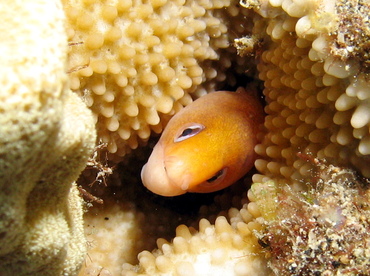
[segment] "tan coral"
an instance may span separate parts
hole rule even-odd
[[[255,21],[254,33],[266,33],[266,49],[261,56],[261,62],[258,66],[259,76],[264,82],[265,87],[264,92],[268,104],[266,108],[267,115],[265,124],[268,134],[263,142],[255,150],[263,157],[255,163],[257,168],[265,176],[293,181],[299,181],[310,175],[310,165],[303,159],[297,156],[299,152],[308,154],[340,163],[353,165],[365,176],[370,176],[370,168],[367,163],[370,151],[370,89],[365,68],[360,67],[364,60],[363,51],[359,51],[364,45],[350,49],[356,51],[350,55],[339,56],[342,52],[337,45],[339,37],[343,36],[343,27],[338,21],[353,17],[353,10],[359,10],[357,16],[367,18],[368,14],[361,13],[361,9],[352,8],[353,3],[338,1],[334,3],[323,1],[292,1],[260,1],[260,5],[254,6],[255,10],[262,15],[261,19]],[[358,28],[347,26],[347,36],[362,30]],[[253,179],[257,182],[265,180],[263,176],[257,176]],[[369,4],[358,3],[358,7]],[[361,27],[368,28],[368,24]]]
[[[190,229],[184,225],[180,225],[176,231],[176,236],[171,244],[160,238],[157,243],[160,250],[153,253],[146,251],[140,253],[138,257],[140,262],[139,268],[134,272],[132,267],[129,265],[124,266],[123,275],[131,276],[136,275],[157,275],[164,276],[169,275],[184,276],[188,275],[201,276],[222,275],[229,276],[268,275],[269,270],[266,266],[264,258],[258,253],[260,249],[256,244],[256,239],[252,234],[245,222],[239,222],[237,228],[233,228],[227,221],[225,217],[219,216],[216,221],[215,225],[211,225],[206,219],[201,220],[199,224],[199,232]]]
[[[66,72],[67,38],[64,26],[65,18],[60,1],[36,0],[34,1],[2,1],[0,5],[1,23],[0,28],[3,39],[0,45],[1,52],[0,63],[0,81],[2,88],[0,95],[0,230],[0,269],[2,275],[76,275],[85,257],[86,246],[83,234],[82,202],[74,182],[85,165],[95,143],[95,130],[91,113],[77,96],[69,90]]]
[[[250,35],[251,39],[258,37],[264,44],[255,54],[261,59],[258,66],[259,76],[264,82],[267,105],[265,109],[267,115],[265,126],[267,133],[262,143],[255,148],[262,157],[256,161],[256,166],[260,173],[253,176],[254,182],[265,182],[269,179],[275,180],[277,187],[287,183],[294,188],[301,188],[312,179],[311,165],[304,154],[325,158],[329,161],[353,166],[366,177],[370,175],[368,163],[369,153],[369,83],[365,64],[367,59],[362,43],[368,40],[366,24],[360,29],[355,25],[346,24],[357,11],[356,22],[367,22],[366,3],[362,2],[355,6],[356,2],[348,1],[264,0],[243,1],[243,5],[254,10],[254,28]],[[239,212],[233,209],[230,216],[231,226],[234,232],[239,222],[246,223],[249,230],[258,228],[262,216],[274,216],[270,209],[276,202],[269,197],[263,199],[264,208],[258,206],[255,199],[250,191],[250,203],[245,205]],[[130,267],[126,275],[137,275],[135,271],[145,274],[150,270],[160,274],[155,259],[164,255],[163,250],[151,253],[142,253],[139,267]],[[351,31],[354,34],[363,33],[362,39],[351,40],[348,49],[346,40],[351,37]],[[173,267],[177,267],[177,256],[171,256],[175,261],[168,262]],[[243,54],[255,47],[248,45],[243,50]],[[172,248],[176,246],[174,242],[166,246]],[[222,275],[223,267],[217,272]],[[339,41],[346,42],[338,46]],[[192,261],[197,256],[190,256]]]
[[[157,0],[151,1],[112,0],[100,1],[63,0],[68,21],[69,37],[70,43],[69,66],[72,90],[78,92],[96,116],[99,140],[107,144],[108,151],[116,157],[125,155],[130,148],[136,148],[141,141],[146,141],[152,132],[161,132],[166,120],[166,114],[172,114],[192,101],[192,97],[198,97],[215,88],[215,83],[225,80],[225,70],[232,65],[228,55],[220,55],[219,49],[228,48],[231,39],[237,31],[244,32],[242,24],[231,27],[234,31],[230,32],[226,17],[241,15],[235,1],[226,0],[210,1]],[[212,61],[217,61],[218,66],[212,66]],[[242,16],[235,20],[241,20]]]

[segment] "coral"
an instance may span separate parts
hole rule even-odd
[[[353,170],[329,165],[317,160],[318,172],[310,184],[311,188],[305,193],[295,191],[287,187],[280,189],[267,182],[263,184],[253,184],[252,189],[253,198],[258,206],[264,209],[268,208],[272,216],[263,215],[263,223],[267,226],[261,231],[257,231],[261,241],[265,244],[265,250],[270,253],[269,265],[277,275],[368,275],[370,264],[368,260],[370,253],[368,246],[370,242],[369,232],[370,228],[370,200],[369,181],[359,178]],[[266,204],[265,198],[270,197],[272,204]]]
[[[91,153],[96,139],[92,115],[77,95],[71,92],[68,87],[68,77],[66,73],[67,45],[67,37],[64,26],[65,18],[61,3],[57,1],[43,0],[32,1],[1,1],[0,12],[3,21],[0,25],[0,31],[2,35],[0,65],[0,81],[2,88],[0,95],[0,219],[0,265],[1,275],[76,275],[87,252],[83,233],[82,202],[74,182],[85,165],[88,157]]]
[[[243,32],[246,25],[242,23],[229,26],[231,16],[237,24],[243,20],[243,15],[236,5],[236,1],[225,0],[211,1],[175,0],[134,1],[128,0],[114,1],[108,0],[101,1],[63,0],[68,20],[70,46],[69,61],[71,88],[81,96],[94,113],[97,123],[98,138],[107,145],[107,149],[112,154],[110,159],[117,159],[138,146],[138,144],[147,141],[152,131],[159,133],[167,121],[168,114],[172,115],[192,101],[192,97],[199,97],[209,91],[215,90],[215,85],[226,79],[225,70],[231,66],[232,62],[237,60],[237,56],[228,54],[233,36]]]
[[[145,248],[143,242],[140,241],[143,239],[143,232],[140,228],[140,224],[146,218],[143,214],[130,208],[131,203],[114,205],[106,199],[103,205],[99,205],[89,209],[89,212],[85,214],[84,219],[87,222],[85,226],[85,234],[88,246],[88,256],[85,261],[85,265],[82,268],[81,275],[120,275],[122,269],[121,267],[123,262],[134,263],[137,257],[137,252],[141,251]],[[106,238],[112,235],[113,239]]]
[[[342,235],[353,230],[357,225],[361,231],[368,229],[368,220],[360,215],[368,212],[368,201],[367,189],[359,185],[352,170],[344,169],[350,179],[355,180],[356,187],[336,176],[337,168],[354,168],[361,176],[369,177],[370,130],[370,95],[368,69],[368,46],[369,36],[368,11],[369,5],[366,1],[266,0],[244,0],[241,4],[252,12],[246,20],[253,22],[253,30],[236,41],[235,45],[245,58],[254,57],[259,61],[257,67],[260,80],[264,81],[263,91],[266,101],[265,135],[262,143],[254,148],[261,157],[255,163],[258,172],[253,177],[254,182],[262,183],[262,204],[258,204],[258,198],[252,196],[259,186],[254,186],[248,193],[250,202],[243,198],[244,206],[239,210],[231,209],[229,219],[233,234],[238,232],[238,224],[247,226],[248,230],[259,229],[264,220],[271,220],[280,214],[276,211],[278,193],[282,187],[289,185],[286,196],[296,198],[294,203],[285,202],[284,218],[289,215],[292,222],[299,226],[302,218],[305,226],[311,227],[311,238],[318,237],[315,244],[304,243],[305,247],[294,247],[288,245],[298,244],[298,236],[289,236],[289,242],[284,253],[291,257],[284,266],[272,265],[275,270],[286,270],[290,264],[298,273],[307,269],[303,261],[312,258],[329,261],[323,269],[345,269],[348,261],[356,266],[354,273],[361,271],[363,263],[359,254],[369,254],[361,240],[352,239],[352,248],[348,248],[346,242],[337,240],[345,245],[347,250],[342,259],[338,258],[341,252],[332,247],[337,246],[324,238],[326,234],[332,239],[333,222],[349,222],[353,218],[347,217],[343,220],[343,209],[354,215],[355,223],[343,229]],[[156,263],[165,255],[169,265],[176,265],[178,256],[167,256],[160,242],[158,251],[141,254],[140,264],[136,267],[125,266],[129,271],[125,271],[126,275],[135,275],[151,270],[160,273]],[[312,183],[312,171],[316,166],[301,157],[306,153],[325,160],[332,166],[321,170],[331,176],[320,175],[327,184],[313,188],[306,184]],[[278,246],[270,247],[273,241],[268,240],[269,234],[265,232],[265,237],[258,241],[270,257],[279,256]],[[353,202],[358,200],[363,204],[356,215],[350,204],[336,209],[332,205]],[[315,218],[310,226],[306,218],[317,210],[321,215],[321,219]],[[201,228],[199,232],[190,231],[189,240],[204,234]],[[324,208],[320,211],[313,202],[312,193]],[[285,226],[281,230],[298,234],[299,230]],[[326,246],[330,255],[311,246]],[[302,198],[302,194],[296,191],[311,192],[311,198]],[[161,211],[157,214],[154,208],[148,217],[162,216]],[[165,243],[165,248],[174,249],[176,238],[172,244]],[[193,261],[197,259],[195,255],[186,257]],[[218,274],[223,274],[223,267],[219,267]],[[221,243],[214,250],[222,249]],[[178,233],[180,241],[185,239]],[[254,69],[246,66],[245,71]],[[338,181],[342,186],[335,186]],[[364,193],[357,196],[358,191]],[[269,247],[274,249],[269,252]]]
[[[262,182],[267,177],[299,182],[307,177],[312,166],[299,158],[296,153],[303,152],[341,164],[352,165],[365,176],[370,177],[368,162],[370,150],[370,93],[367,69],[361,66],[366,60],[366,53],[369,30],[367,9],[369,4],[359,2],[355,5],[352,1],[338,1],[334,2],[322,1],[287,1],[263,1],[258,5],[245,2],[263,17],[255,20],[254,34],[266,33],[263,52],[258,66],[259,76],[264,82],[267,104],[266,109],[267,115],[265,125],[268,132],[263,142],[255,149],[262,158],[256,162],[256,167],[264,175],[257,175],[252,179],[256,182]],[[355,15],[358,25],[344,24],[353,20]],[[363,38],[354,42],[361,31]],[[351,41],[349,45],[344,42]],[[343,40],[340,45],[339,40]]]
[[[176,228],[176,236],[171,244],[162,239],[157,240],[159,250],[152,253],[144,251],[139,254],[140,267],[134,272],[129,264],[123,267],[123,275],[131,276],[132,275],[174,275],[179,276],[184,275],[220,275],[221,270],[223,275],[237,276],[246,275],[266,275],[270,272],[266,266],[264,258],[259,255],[260,250],[256,244],[255,237],[253,236],[246,223],[240,222],[235,230],[227,221],[225,217],[219,216],[216,221],[215,225],[211,225],[208,220],[204,219],[199,222],[199,232],[182,224]]]

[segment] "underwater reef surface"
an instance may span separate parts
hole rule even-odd
[[[188,199],[175,198],[170,200],[160,199],[144,192],[146,204],[155,206],[143,208],[139,198],[134,204],[137,218],[143,217],[145,222],[139,232],[145,235],[137,240],[145,251],[139,254],[139,264],[132,260],[134,256],[124,255],[118,263],[125,263],[121,272],[121,267],[115,269],[106,262],[90,261],[90,269],[114,274],[120,272],[124,275],[183,275],[181,271],[195,275],[273,275],[279,271],[285,275],[303,275],[310,269],[320,271],[326,275],[353,275],[367,268],[367,263],[355,258],[349,251],[330,251],[324,257],[317,250],[314,257],[323,260],[332,259],[330,267],[305,267],[303,260],[310,260],[294,247],[295,243],[291,242],[284,248],[285,252],[279,252],[263,238],[273,234],[266,225],[266,216],[280,217],[271,213],[269,208],[271,201],[285,196],[299,199],[298,204],[305,205],[306,201],[299,197],[311,192],[319,200],[328,197],[326,204],[337,195],[331,186],[326,189],[314,186],[314,177],[326,182],[334,182],[338,180],[332,170],[324,177],[316,174],[317,165],[308,159],[315,159],[341,171],[348,171],[361,177],[370,177],[370,168],[368,164],[370,149],[370,116],[367,43],[369,35],[368,12],[369,6],[366,2],[350,1],[290,1],[242,1],[236,9],[249,11],[244,16],[246,33],[238,37],[233,43],[239,54],[248,63],[243,65],[246,78],[254,77],[256,83],[263,81],[262,90],[266,104],[265,108],[266,116],[261,136],[262,142],[254,148],[260,157],[255,163],[257,171],[248,177],[238,188],[234,187],[214,196],[214,202],[201,197],[196,200],[205,201],[198,214],[176,212],[174,206],[183,206]],[[258,200],[248,188],[251,181],[265,186],[272,182],[274,187],[266,197],[271,199],[258,204]],[[140,150],[133,153],[137,161],[128,161],[120,168],[124,176],[138,160],[145,160]],[[367,184],[365,180],[364,185],[355,185],[343,195],[346,201],[357,200],[352,197],[355,190],[362,191]],[[298,211],[297,206],[287,204],[282,217]],[[361,198],[359,213],[367,213],[367,196]],[[285,267],[273,261],[278,257],[288,261],[291,267]],[[315,230],[323,232],[329,224],[313,224]],[[230,241],[241,237],[243,242],[222,243],[222,237]],[[352,225],[344,223],[343,233],[350,232]],[[343,252],[351,261],[337,260]],[[123,185],[130,186],[129,180],[116,185],[124,189]],[[356,248],[362,252],[363,244],[354,242]],[[158,239],[155,251],[153,246],[155,238],[165,238],[169,240]],[[363,229],[367,229],[369,221],[363,220]],[[302,267],[292,267],[302,259]],[[347,182],[342,182],[341,187],[352,186]],[[186,224],[178,227],[175,234],[173,225]],[[292,193],[284,192],[287,184]],[[309,210],[301,216],[307,216],[313,211]],[[322,211],[338,212],[336,208],[327,210]],[[276,221],[270,225],[280,225]],[[363,238],[368,238],[365,231]],[[202,270],[201,265],[208,269]]]
[[[296,0],[194,1],[66,0],[61,2],[40,0],[27,3],[4,2],[0,10],[7,19],[1,24],[2,32],[12,38],[3,42],[3,91],[0,112],[2,127],[0,160],[2,179],[0,218],[0,238],[5,246],[0,247],[0,258],[4,273],[56,275],[76,275],[82,265],[81,275],[306,275],[310,270],[325,275],[357,275],[368,271],[368,189],[370,142],[369,22],[369,4],[365,1],[310,1]],[[256,170],[228,189],[214,194],[164,198],[151,194],[140,184],[140,166],[144,164],[155,141],[171,116],[198,97],[214,90],[248,84],[260,90],[265,102],[265,123],[259,135],[262,142],[254,148],[259,157],[255,163]],[[94,126],[98,132],[95,154],[88,160],[95,140]],[[86,163],[86,168],[76,188],[74,182]],[[82,208],[84,208],[85,237],[82,234]],[[86,201],[82,207],[77,188]],[[18,12],[8,13],[10,4]],[[50,212],[50,205],[57,211]]]

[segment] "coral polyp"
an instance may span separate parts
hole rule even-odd
[[[114,1],[108,0],[102,1],[62,0],[68,21],[67,25],[70,43],[69,66],[71,88],[82,97],[95,115],[99,139],[107,145],[107,150],[117,159],[147,140],[152,132],[160,133],[166,122],[166,115],[172,115],[191,102],[195,98],[215,89],[216,84],[226,80],[225,70],[231,66],[233,60],[237,60],[237,56],[229,54],[229,45],[239,31],[244,32],[244,24],[230,24],[229,19],[233,18],[236,23],[243,19],[242,11],[236,7],[237,1],[181,1]]]

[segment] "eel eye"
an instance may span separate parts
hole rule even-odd
[[[174,142],[179,142],[187,139],[194,136],[202,131],[205,127],[204,125],[196,123],[192,123],[184,126],[179,132],[180,134],[175,137]]]
[[[213,176],[206,181],[209,183],[210,183],[214,182],[224,176],[226,172],[226,168],[224,168],[219,171]]]

